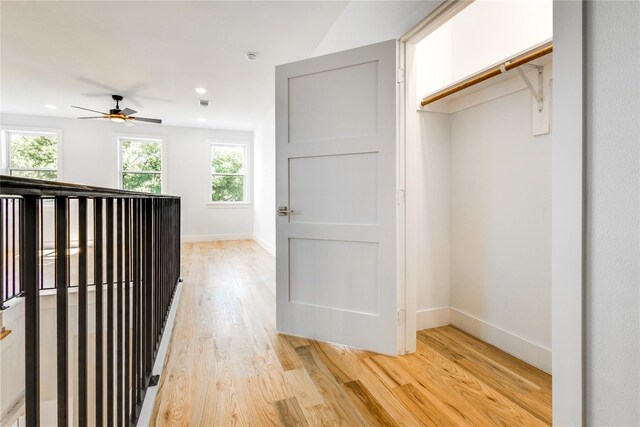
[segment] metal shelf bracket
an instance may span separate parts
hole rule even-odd
[[[529,90],[538,103],[538,110],[540,113],[543,109],[544,102],[543,104],[543,73],[544,67],[540,65],[530,64],[525,64],[517,68],[518,73],[527,86]],[[537,84],[538,86],[538,90],[534,89],[533,85],[526,75],[522,68],[524,66],[536,68],[537,72],[538,80]]]

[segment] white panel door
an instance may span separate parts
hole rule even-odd
[[[280,332],[353,346],[393,355],[398,354],[398,294],[396,237],[397,205],[397,124],[396,40],[377,44],[276,67],[276,206],[287,209],[277,216],[277,328]]]

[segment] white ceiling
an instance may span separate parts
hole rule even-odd
[[[0,61],[0,112],[68,117],[84,116],[83,112],[69,107],[74,104],[103,112],[112,107],[111,94],[116,93],[126,97],[121,106],[136,109],[142,117],[160,118],[168,125],[245,130],[253,130],[274,102],[274,66],[309,57],[348,3],[343,1],[293,2],[257,1],[198,2],[184,1],[156,2],[137,1],[119,2],[63,1],[41,2],[2,2],[1,6]],[[258,61],[250,62],[244,57],[247,51],[258,52]],[[210,99],[210,107],[204,108],[198,105],[198,98]],[[204,95],[195,94],[194,87],[204,87],[209,91]],[[57,105],[57,110],[46,109],[45,104]],[[200,117],[206,119],[205,123],[197,122]]]

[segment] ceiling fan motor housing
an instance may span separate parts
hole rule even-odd
[[[116,100],[116,107],[115,109],[111,109],[110,112],[111,115],[115,115],[119,114],[121,110],[119,108],[119,102],[123,100],[123,96],[117,95],[112,95],[112,98],[115,102]]]

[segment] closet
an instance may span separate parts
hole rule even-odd
[[[406,276],[408,292],[416,291],[416,330],[451,324],[547,372],[551,373],[551,151],[553,125],[550,121],[552,60],[552,1],[502,1],[476,0],[439,25],[434,25],[422,40],[409,42],[408,63],[414,64],[407,77],[406,202]]]

